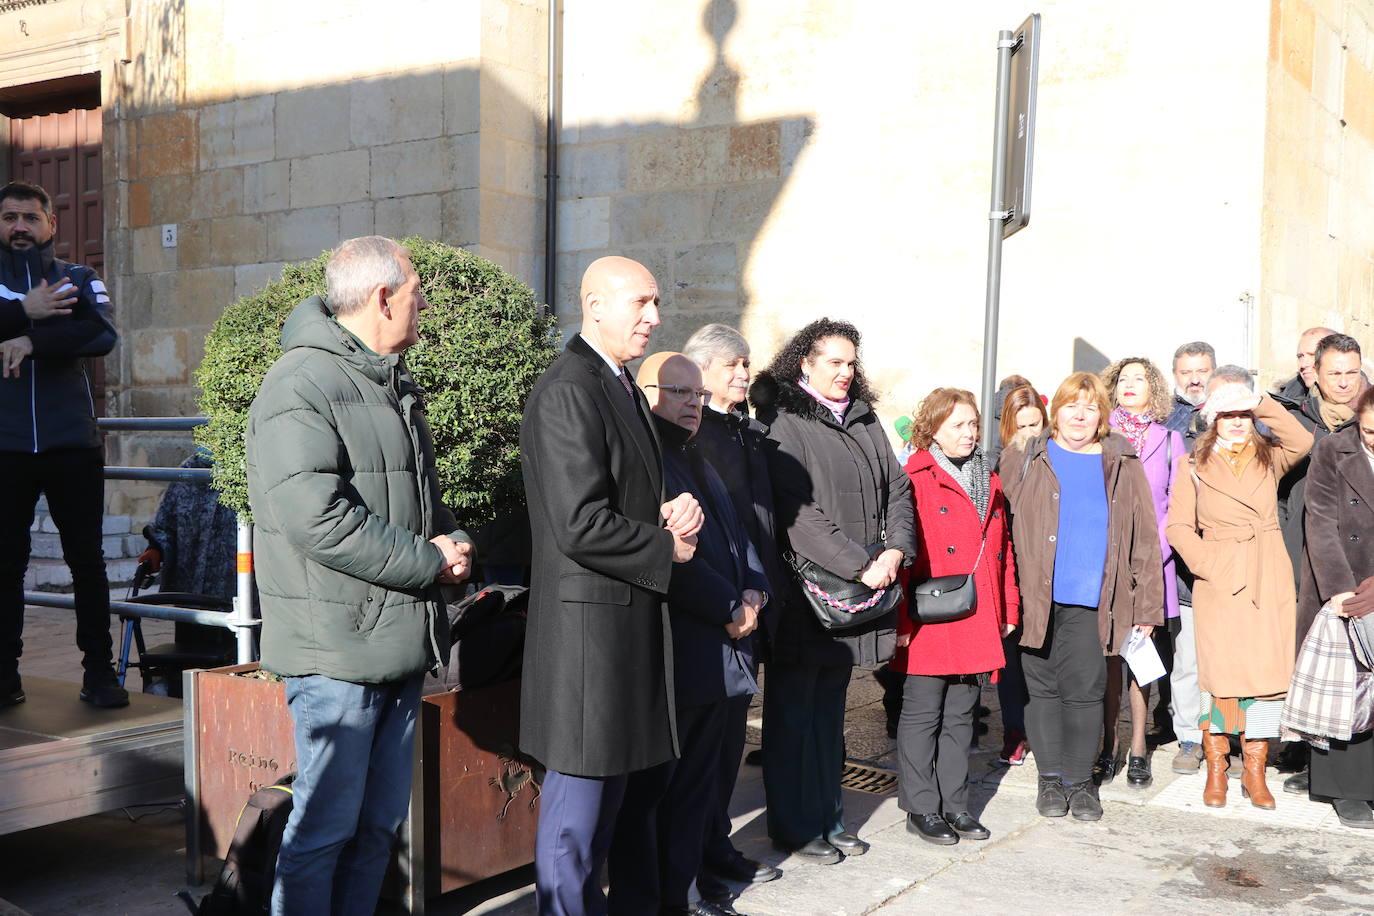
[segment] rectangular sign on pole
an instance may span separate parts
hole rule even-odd
[[[1003,208],[1011,215],[1003,222],[1002,233],[1004,239],[1028,225],[1030,215],[1031,184],[1040,34],[1040,14],[1034,13],[1014,32],[1010,79],[1010,106],[1004,127],[1007,153],[1005,161]]]
[[[1002,241],[1029,223],[1032,158],[1039,46],[1040,14],[1034,13],[1015,31],[999,30],[997,46],[998,63],[990,208],[988,213],[989,235],[981,399],[985,420],[981,433],[982,448],[988,452],[1000,439],[993,418],[1000,408],[994,407],[1001,278]]]

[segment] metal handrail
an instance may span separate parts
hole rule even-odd
[[[189,608],[172,605],[155,605],[124,601],[112,600],[108,603],[111,611],[124,616],[163,620],[232,629],[243,625],[233,621],[233,611],[219,611]],[[24,592],[25,604],[70,609],[75,609],[75,596],[58,593],[46,593]],[[255,620],[246,626],[259,627],[261,620]]]
[[[98,418],[96,422],[100,429],[111,431],[188,431],[208,424],[208,417],[128,417]]]
[[[163,482],[189,482],[210,483],[212,479],[212,471],[206,468],[152,468],[105,466],[104,477],[108,480],[125,480]]]
[[[237,662],[244,664],[256,660],[253,631],[262,625],[255,613],[252,585],[252,526],[238,521],[237,548],[237,594],[233,600],[233,610],[226,612],[166,605],[154,605],[117,601],[110,601],[111,610],[127,617],[146,618],[228,628],[237,634]],[[211,470],[203,468],[149,468],[106,466],[103,473],[104,479],[114,479],[159,482],[211,482]],[[188,431],[207,424],[208,417],[97,418],[97,424],[102,430],[114,432],[137,431]],[[24,592],[24,600],[27,605],[75,609],[75,597],[66,594]]]

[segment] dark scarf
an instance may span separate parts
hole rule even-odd
[[[977,509],[980,522],[986,520],[990,499],[990,466],[981,446],[975,445],[974,451],[957,465],[944,453],[938,444],[932,441],[929,450],[937,465],[952,477],[969,497]]]
[[[1112,412],[1109,418],[1109,423],[1125,436],[1130,442],[1134,449],[1137,456],[1143,458],[1149,431],[1152,421],[1144,414],[1133,414],[1118,406]]]

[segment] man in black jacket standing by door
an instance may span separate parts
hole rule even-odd
[[[93,399],[81,358],[105,356],[116,343],[107,290],[94,270],[54,258],[53,247],[57,222],[49,195],[39,186],[15,181],[0,188],[0,477],[5,483],[0,502],[0,707],[25,701],[18,670],[24,618],[23,581],[29,558],[31,527],[38,498],[44,494],[60,535],[64,558],[72,572],[76,603],[77,643],[83,655],[83,683],[79,699],[101,708],[126,706],[129,698],[113,672],[108,587],[102,545],[104,502],[103,451],[95,421]]]
[[[625,364],[643,355],[659,317],[659,291],[653,276],[639,263],[618,256],[596,260],[584,275],[581,294],[583,328],[536,384],[527,402],[521,430],[522,468],[530,515],[534,559],[522,683],[520,748],[546,766],[536,844],[536,886],[540,914],[605,914],[600,877],[629,774],[677,757],[672,652],[664,603],[673,564],[691,559],[702,520],[701,508],[689,494],[665,495],[661,448],[645,398],[634,386]]]

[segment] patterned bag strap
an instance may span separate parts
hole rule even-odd
[[[836,598],[811,581],[803,578],[802,582],[807,591],[833,608],[848,613],[856,613],[876,606],[882,599],[887,589],[883,588],[875,589],[872,595],[862,603],[849,603]]]

